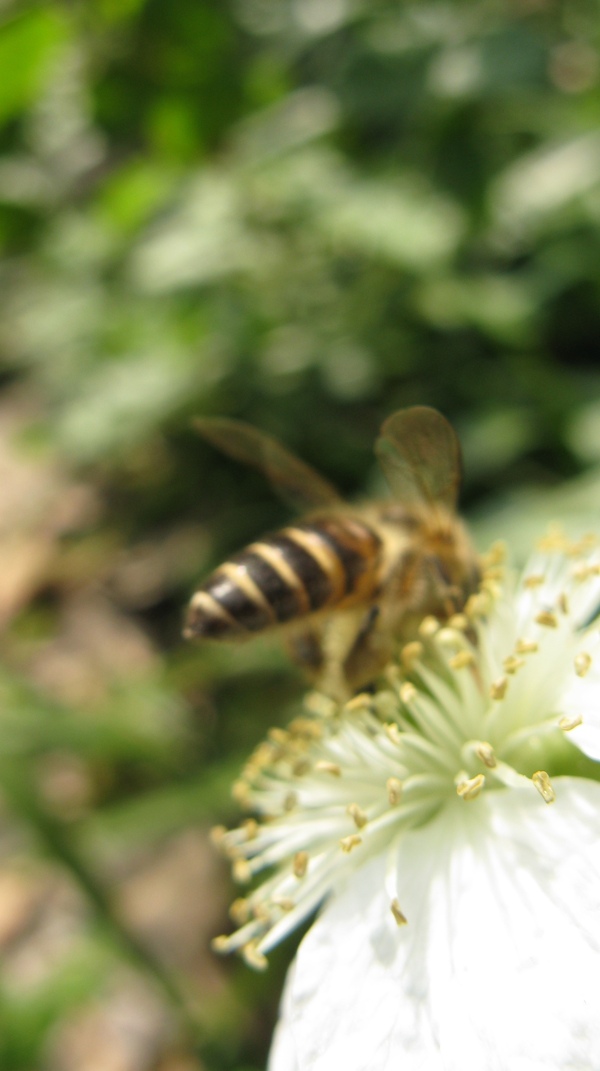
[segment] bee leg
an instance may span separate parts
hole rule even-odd
[[[391,652],[390,640],[378,626],[381,612],[379,606],[375,605],[369,609],[360,625],[358,632],[343,662],[343,672],[349,687],[353,692],[368,685],[377,674],[390,656]]]
[[[300,632],[296,631],[291,633],[287,638],[287,644],[292,658],[306,673],[310,679],[315,679],[323,669],[324,657],[320,632],[314,629],[305,629]]]

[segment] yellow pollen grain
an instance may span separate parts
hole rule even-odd
[[[449,661],[450,668],[458,670],[468,667],[474,663],[474,656],[471,651],[463,650],[452,657]]]
[[[394,898],[390,904],[390,908],[394,918],[398,926],[402,926],[406,925],[408,920],[402,911],[399,904],[397,898]]]
[[[485,775],[479,774],[473,777],[459,781],[456,787],[457,795],[465,801],[470,801],[478,797],[482,790],[485,784]]]
[[[545,576],[542,574],[532,574],[523,579],[523,586],[529,589],[533,589],[540,586],[544,584],[545,580]]]
[[[417,688],[410,682],[404,682],[399,689],[399,696],[402,702],[408,705],[413,701],[417,694]]]
[[[544,801],[549,804],[555,801],[555,793],[548,774],[544,771],[538,771],[532,775],[532,781]]]
[[[507,677],[500,677],[490,685],[490,697],[495,700],[500,700],[504,698],[507,690],[509,681],[508,681]]]
[[[268,963],[266,956],[258,950],[254,942],[249,942],[243,947],[241,951],[243,958],[247,965],[256,970],[262,971],[266,970]]]
[[[523,638],[519,638],[515,645],[515,650],[518,655],[528,654],[537,652],[539,650],[539,646],[536,641]]]
[[[315,763],[315,771],[325,773],[337,777],[341,777],[341,767],[336,763],[324,760],[320,760]]]
[[[402,783],[398,778],[390,777],[386,783],[386,787],[389,803],[394,806],[398,804],[401,800],[403,787]]]
[[[409,669],[423,656],[423,645],[418,641],[414,641],[405,645],[402,650],[400,655],[401,663],[405,669]]]
[[[558,724],[560,729],[565,732],[568,732],[576,728],[582,724],[583,720],[581,714],[573,717],[562,716],[559,720]]]
[[[368,823],[368,817],[362,808],[357,803],[350,803],[347,808],[347,812],[359,829],[363,828]]]
[[[428,615],[421,622],[418,629],[419,634],[425,638],[430,638],[437,632],[440,627],[439,621],[433,615]]]
[[[248,884],[252,878],[252,871],[247,859],[240,858],[235,860],[232,870],[234,879],[238,884]]]
[[[511,655],[503,660],[503,667],[508,674],[513,675],[525,664],[524,660],[514,655]]]
[[[491,744],[486,741],[479,741],[475,747],[475,754],[484,764],[488,768],[493,769],[497,764],[494,750]]]
[[[343,852],[348,853],[361,844],[362,844],[362,838],[356,834],[352,834],[346,837],[345,837],[340,840],[340,846]]]
[[[294,856],[292,868],[295,877],[299,879],[305,876],[308,868],[309,858],[307,851],[299,851]]]
[[[580,677],[585,677],[592,665],[592,659],[588,652],[581,652],[574,658],[574,663],[575,673]]]
[[[551,628],[558,628],[558,619],[555,613],[544,609],[537,614],[534,620],[541,626]]]

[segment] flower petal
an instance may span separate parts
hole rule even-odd
[[[284,995],[279,1043],[273,1049],[269,1071],[374,1071],[454,1071],[477,1067],[481,1071],[599,1071],[600,1055],[600,783],[564,777],[556,781],[557,801],[551,808],[525,790],[488,792],[471,802],[456,801],[428,825],[404,835],[396,849],[398,899],[409,925],[398,927],[391,912],[383,854],[361,868],[330,902],[302,943]]]

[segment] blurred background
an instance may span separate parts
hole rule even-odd
[[[260,1071],[265,1061],[282,981],[295,942],[277,951],[266,975],[210,953],[209,939],[229,927],[230,878],[207,838],[212,824],[238,820],[229,789],[244,758],[272,723],[283,723],[297,711],[304,684],[274,638],[236,649],[195,647],[180,640],[183,610],[195,583],[229,553],[290,516],[260,476],[222,457],[193,434],[194,414],[240,417],[276,435],[353,497],[382,491],[371,448],[379,426],[392,409],[417,403],[438,406],[458,428],[466,456],[463,506],[480,544],[507,537],[518,561],[550,518],[582,526],[597,524],[600,487],[600,8],[587,0],[82,0],[30,3],[0,2],[0,295],[0,628],[0,1069],[8,1071]]]

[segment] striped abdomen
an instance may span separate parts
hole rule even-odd
[[[191,600],[185,635],[222,639],[236,638],[302,617],[327,608],[340,609],[363,602],[372,597],[378,587],[381,557],[381,540],[371,528],[357,518],[341,516],[317,519],[289,527],[248,546],[244,551],[215,570]]]

